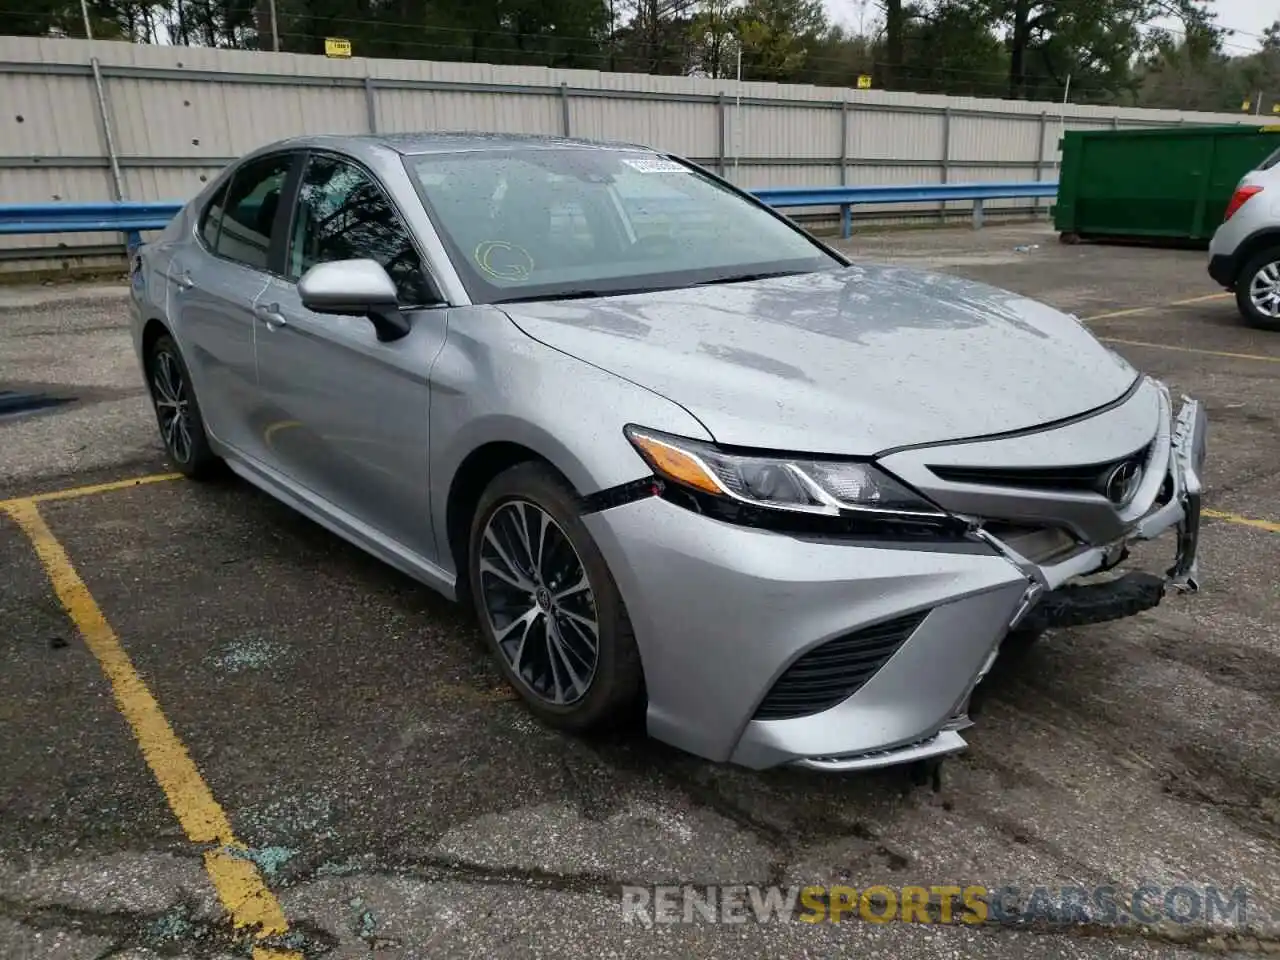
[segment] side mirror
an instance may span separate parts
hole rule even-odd
[[[316,313],[367,317],[372,322],[381,340],[395,340],[409,332],[409,323],[400,310],[395,283],[380,264],[371,259],[354,259],[321,263],[309,269],[298,282],[298,290],[303,306]]]

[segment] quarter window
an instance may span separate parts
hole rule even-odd
[[[284,181],[293,162],[293,155],[276,155],[251,162],[234,173],[227,191],[214,248],[218,255],[239,262],[256,270],[267,271],[273,231]]]
[[[408,232],[386,194],[361,168],[336,156],[314,153],[308,160],[299,191],[298,207],[294,221],[287,268],[289,278],[296,281],[315,264],[352,259],[369,258],[381,264],[396,284],[401,304],[406,306],[427,304],[433,300],[425,276],[422,263]]]

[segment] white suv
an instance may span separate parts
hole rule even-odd
[[[1239,309],[1248,322],[1258,327],[1280,331],[1280,150],[1277,150],[1241,180],[1227,208],[1223,224],[1217,229],[1210,245],[1209,272],[1213,279],[1235,292]]]

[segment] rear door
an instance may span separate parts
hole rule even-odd
[[[444,342],[447,313],[427,275],[422,255],[387,191],[367,169],[344,155],[317,151],[308,155],[299,185],[282,276],[271,279],[257,300],[256,345],[263,420],[267,420],[271,463],[293,481],[384,536],[431,560],[437,554],[429,512],[429,371]],[[396,282],[402,307],[410,320],[410,333],[398,340],[383,343],[366,317],[313,314],[302,305],[296,281],[316,263],[368,257],[380,263]]]
[[[176,334],[192,374],[207,429],[218,442],[250,456],[260,456],[263,448],[260,430],[250,421],[258,389],[254,343],[255,329],[253,308],[255,300],[267,284],[274,251],[278,263],[289,219],[279,203],[294,164],[301,159],[297,153],[278,153],[249,161],[234,171],[223,189],[217,191],[201,214],[197,232],[199,242],[186,245],[168,264],[170,311]]]

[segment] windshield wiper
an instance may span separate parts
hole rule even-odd
[[[797,270],[764,272],[741,274],[715,278],[698,282],[694,286],[714,285],[753,281],[800,275],[811,271]]]
[[[590,289],[573,289],[497,299],[489,302],[495,304],[505,304],[527,302],[569,300],[608,297],[653,292],[671,288],[665,287],[639,287],[635,288],[598,290]]]

